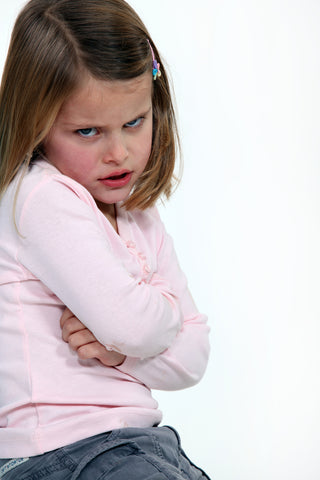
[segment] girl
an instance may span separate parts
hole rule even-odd
[[[2,80],[0,96],[0,186],[2,198],[0,206],[0,300],[1,304],[0,395],[0,478],[10,479],[150,479],[198,479],[209,477],[188,460],[181,448],[178,435],[171,427],[158,427],[162,417],[150,389],[174,390],[188,387],[198,382],[204,373],[209,353],[207,319],[197,311],[177,261],[171,241],[165,231],[154,204],[161,195],[171,196],[177,134],[167,77],[157,50],[141,20],[124,0],[31,0],[19,15],[14,28]]]

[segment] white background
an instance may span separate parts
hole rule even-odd
[[[182,183],[172,199],[161,211],[169,231],[174,237],[178,254],[199,308],[209,315],[212,332],[212,356],[205,379],[197,387],[181,392],[154,392],[164,412],[164,422],[177,426],[189,456],[217,480],[320,480],[320,374],[319,278],[320,210],[320,134],[320,94],[320,1],[313,0],[130,0],[131,4],[144,20],[165,59],[174,82],[184,157],[184,175]],[[23,2],[12,0],[1,7],[0,22],[0,69],[3,63],[13,19]]]

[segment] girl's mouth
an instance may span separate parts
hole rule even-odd
[[[115,172],[111,175],[105,178],[99,180],[103,183],[103,184],[109,187],[116,188],[120,188],[126,185],[130,182],[132,175],[133,172],[127,171],[123,171],[121,172]]]

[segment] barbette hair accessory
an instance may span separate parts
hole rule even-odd
[[[149,40],[147,40],[149,44],[150,49],[152,54],[153,61],[152,66],[153,64],[153,73],[152,71],[153,76],[153,80],[155,80],[159,77],[161,76],[160,65],[155,58],[154,52],[151,45]]]

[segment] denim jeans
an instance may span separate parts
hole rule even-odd
[[[51,480],[199,480],[210,479],[206,474],[189,460],[182,449],[178,433],[170,427],[153,427],[149,428],[126,428],[100,434],[44,454],[26,459],[16,460],[10,464],[10,459],[0,460],[0,469],[7,473],[0,474],[0,479],[9,480],[38,480],[42,479]]]

